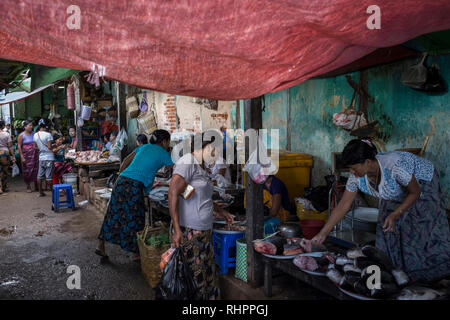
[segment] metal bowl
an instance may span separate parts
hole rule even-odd
[[[291,222],[293,223],[283,223],[278,226],[277,229],[283,237],[288,238],[297,238],[302,236],[301,226],[297,223]]]

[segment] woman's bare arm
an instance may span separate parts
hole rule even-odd
[[[21,133],[18,137],[18,143],[17,143],[20,156],[23,162],[24,157],[22,149],[23,139],[22,135]]]
[[[183,177],[175,173],[172,177],[169,187],[168,197],[169,205],[169,210],[174,230],[174,234],[173,238],[174,246],[177,247],[183,242],[182,234],[179,222],[179,195],[186,189],[187,183]]]
[[[282,195],[280,194],[275,194],[273,195],[272,196],[272,206],[270,209],[270,216],[274,217],[277,216],[281,208],[282,204]]]

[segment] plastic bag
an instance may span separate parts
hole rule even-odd
[[[161,270],[164,270],[166,265],[167,265],[171,258],[173,253],[175,250],[175,248],[170,248],[162,254],[161,259],[160,266]]]
[[[14,177],[20,174],[20,171],[18,166],[15,162],[12,167],[12,177]]]
[[[267,151],[264,145],[261,140],[258,143],[258,147],[253,151],[243,169],[243,171],[247,172],[250,176],[250,177],[255,183],[260,184],[264,183],[268,177],[268,176],[273,175],[279,170],[274,164],[271,158],[266,156],[267,155]],[[260,160],[265,164],[261,164],[261,161],[258,162],[257,153],[259,149]]]
[[[128,136],[126,130],[122,128],[116,138],[116,147],[120,150],[122,150],[125,145],[127,144],[128,140]]]
[[[178,247],[174,251],[170,260],[166,266],[159,282],[155,289],[155,300],[194,300],[196,291],[196,286],[194,281],[192,272],[185,261],[184,253],[182,247]]]
[[[118,174],[116,173],[114,173],[110,175],[107,180],[106,186],[109,188],[114,188],[116,182],[118,177]]]
[[[354,130],[358,129],[367,125],[367,121],[363,113],[352,109],[349,109],[344,112],[336,113],[333,116],[333,123],[337,126],[347,130]]]
[[[424,54],[420,63],[409,68],[402,74],[401,81],[404,85],[409,87],[415,90],[429,92],[446,92],[447,88],[445,83],[440,73],[439,67],[435,63],[430,67],[425,67],[425,61],[429,53],[424,53]]]

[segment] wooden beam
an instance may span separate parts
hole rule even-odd
[[[126,89],[126,84],[120,83],[121,82],[116,82],[116,97],[118,116],[118,123],[119,131],[123,128],[125,128],[125,130],[128,130],[127,121],[126,98],[127,100]],[[125,145],[121,151],[121,162],[127,155],[127,148]]]
[[[254,287],[258,287],[262,285],[263,281],[263,265],[261,255],[253,250],[253,240],[263,238],[264,232],[263,197],[263,185],[257,184],[253,182],[246,172],[245,180],[246,194],[246,211],[247,227],[246,231],[247,251],[247,276],[249,284]],[[261,97],[244,100],[244,126],[245,130],[252,129],[258,130],[262,128],[262,120]],[[249,143],[246,143],[246,160],[253,150],[248,150]]]
[[[74,94],[75,100],[74,121],[74,125],[76,130],[76,134],[77,144],[76,150],[81,151],[82,151],[82,134],[80,126],[79,128],[77,123],[77,119],[81,114],[81,110],[82,106],[81,103],[80,84],[81,80],[79,75],[77,73],[75,76],[74,74],[75,84],[75,90]]]

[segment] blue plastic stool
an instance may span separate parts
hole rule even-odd
[[[225,234],[213,232],[213,241],[215,262],[220,268],[220,274],[228,274],[228,268],[235,267],[236,265],[236,242],[237,240],[245,237],[245,230],[241,233],[237,234]]]
[[[53,211],[58,212],[59,209],[64,208],[72,208],[72,210],[75,210],[75,203],[73,195],[72,186],[69,184],[56,184],[58,185],[53,185],[52,194],[52,209]],[[66,201],[64,201],[60,200],[60,190],[64,190],[66,195]]]

